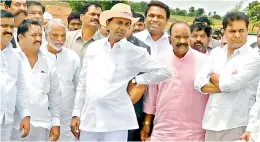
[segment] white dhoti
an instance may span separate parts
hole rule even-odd
[[[1,137],[1,141],[10,141],[11,140],[12,128],[12,124],[7,124],[5,125],[1,124],[1,130],[0,128]]]
[[[121,130],[123,131],[107,132],[92,132],[80,131],[80,141],[97,141],[95,142],[100,141],[121,141],[121,142],[125,141],[125,142],[127,141],[128,131],[129,130]]]
[[[30,132],[28,136],[24,138],[21,138],[21,137],[24,132],[19,133],[18,130],[17,130],[13,128],[11,139],[13,141],[48,141],[49,131],[47,128],[39,127],[35,127],[32,125],[30,125]]]
[[[246,128],[246,127],[242,126],[244,127],[240,127],[232,129],[220,131],[216,131],[206,130],[205,139],[205,141],[233,141],[240,140],[240,135],[241,137],[244,132],[245,132]]]

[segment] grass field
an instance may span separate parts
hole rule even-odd
[[[168,25],[169,27],[174,20],[180,21],[184,21],[188,23],[188,24],[192,24],[192,23],[195,18],[195,17],[184,16],[172,15],[171,15]],[[216,19],[212,19],[213,24],[212,27],[214,29],[222,27],[222,20]],[[252,29],[251,31],[252,27],[253,26],[249,25],[249,33],[256,33],[258,29],[256,26],[252,32]]]

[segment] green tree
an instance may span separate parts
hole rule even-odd
[[[130,2],[131,8],[136,12],[144,12],[145,9],[147,5],[147,3],[143,1],[141,2]]]
[[[250,20],[250,22],[252,25],[252,32],[254,28],[255,27],[259,27],[260,29],[260,2],[256,1],[254,1],[250,3],[249,4],[245,11],[246,11],[247,14]]]
[[[195,14],[195,9],[192,5],[189,9],[189,11],[188,16],[192,16],[191,17],[195,16],[196,12]]]
[[[199,16],[204,15],[205,11],[203,8],[198,8],[198,10],[196,10],[196,16]]]
[[[118,3],[128,3],[128,1],[126,0],[119,0],[113,1],[115,0],[111,1],[113,0],[105,0],[101,1],[95,0],[64,0],[64,1],[69,3],[70,7],[71,7],[73,12],[81,12],[82,8],[86,3],[87,2],[96,2],[101,5],[101,6],[103,10],[107,10],[111,9],[112,6]]]

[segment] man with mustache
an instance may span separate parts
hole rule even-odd
[[[26,19],[36,20],[40,22],[40,24],[43,25],[43,22],[44,24],[43,14],[45,11],[44,12],[45,8],[44,7],[40,2],[36,1],[31,1],[27,2],[28,11],[28,15]],[[47,41],[46,42],[45,31],[43,27],[43,26],[42,27],[42,45],[45,45]]]
[[[16,52],[12,47],[10,40],[13,38],[14,24],[15,26],[14,17],[11,13],[1,9],[0,15],[1,14],[0,32],[1,36],[0,45],[0,80],[1,87],[0,85],[1,91],[1,110],[0,117],[1,127],[0,131],[1,135],[0,141],[10,141],[11,139],[12,128],[14,116],[15,107],[19,113],[21,117],[21,121],[18,122],[19,132],[23,131],[22,137],[26,137],[30,131],[30,116],[28,108],[28,96],[27,98],[28,93],[25,79],[24,75],[24,71],[22,67],[22,62],[19,56]]]
[[[110,32],[109,37],[91,43],[85,57],[81,72],[74,105],[73,116],[71,124],[71,130],[77,138],[78,136],[81,141],[127,141],[127,134],[129,129],[137,129],[138,127],[137,121],[132,102],[127,92],[127,87],[129,80],[136,84],[142,84],[157,83],[170,77],[171,75],[171,71],[163,65],[150,56],[146,50],[135,45],[127,41],[125,37],[131,25],[135,23],[138,19],[132,17],[130,5],[118,3],[109,10],[102,12],[100,16],[100,20],[105,22]],[[138,75],[141,72],[145,73]]]
[[[211,23],[207,16],[199,16],[201,17],[196,17],[193,22],[193,24],[196,23],[202,23],[206,25],[211,28]],[[218,40],[216,40],[213,38],[211,36],[209,42],[207,46],[212,49],[213,49],[221,45],[221,42]]]
[[[6,0],[5,3],[5,9],[11,13],[15,16],[15,23],[14,36],[12,40],[10,41],[12,44],[14,49],[15,48],[19,47],[19,45],[17,41],[17,28],[26,17],[27,15],[27,1],[25,0]]]
[[[145,30],[144,17],[142,14],[134,12],[133,17],[138,18],[139,18],[139,21],[134,24],[133,33],[141,32],[141,31]]]
[[[144,104],[144,111],[146,114],[142,130],[141,137],[142,141],[147,140],[150,132],[150,126],[153,122],[154,125],[150,139],[152,142],[167,141],[204,141],[205,134],[205,130],[202,129],[202,120],[208,98],[209,97],[196,91],[193,86],[196,73],[201,69],[209,57],[195,50],[190,47],[190,41],[191,35],[189,25],[184,22],[176,22],[171,25],[170,30],[170,35],[169,40],[171,44],[171,49],[169,48],[168,52],[164,54],[160,57],[160,61],[168,65],[174,72],[173,76],[169,79],[156,84],[149,85],[148,93],[145,97]],[[154,121],[151,120],[152,115],[155,115]]]
[[[80,16],[80,20],[82,21],[82,28],[79,30],[75,31],[71,31],[67,33],[67,39],[65,45],[65,47],[69,48],[75,51],[79,56],[81,60],[81,65],[85,56],[86,50],[87,52],[88,45],[94,41],[103,38],[99,35],[98,30],[99,26],[100,26],[99,22],[99,18],[100,14],[102,11],[102,9],[100,5],[94,2],[86,2],[86,4],[87,5],[83,6]]]
[[[241,135],[246,131],[252,132],[253,127],[248,124],[249,116],[249,112],[255,102],[257,87],[259,81],[260,59],[259,55],[253,48],[246,44],[247,40],[249,20],[248,16],[244,13],[235,11],[226,14],[223,18],[222,24],[224,29],[224,33],[227,43],[224,47],[214,50],[214,55],[211,53],[209,61],[196,76],[194,83],[195,89],[205,94],[209,94],[209,98],[203,119],[202,127],[206,130],[205,141],[232,141],[239,140]]]
[[[58,141],[60,130],[60,112],[61,98],[60,85],[57,73],[55,67],[54,63],[47,58],[39,49],[41,45],[42,41],[42,30],[41,25],[39,21],[33,20],[24,20],[19,26],[17,31],[18,39],[19,44],[21,48],[17,48],[17,51],[23,61],[23,67],[25,71],[25,74],[29,88],[28,101],[29,99],[29,111],[31,115],[31,130],[29,136],[21,140],[21,134],[16,131],[18,130],[13,130],[12,135],[12,140],[19,141],[23,140],[28,141],[48,141],[48,131],[49,133],[49,138],[54,141]],[[18,125],[17,125],[21,118],[19,113],[16,113],[14,125],[14,129],[19,129]]]
[[[27,15],[27,4],[26,0],[6,0],[5,2],[5,6],[6,10],[13,14],[15,17],[15,27],[17,28],[26,17]]]
[[[75,141],[75,137],[73,135],[70,130],[70,125],[72,113],[73,108],[74,104],[76,89],[78,83],[80,68],[80,60],[77,54],[72,50],[64,47],[64,45],[66,38],[67,27],[64,22],[60,19],[53,19],[48,22],[46,26],[47,45],[45,45],[42,49],[47,56],[55,63],[60,82],[61,88],[61,101],[60,130],[60,134],[59,141]]]
[[[191,34],[191,39],[190,43],[192,48],[204,54],[210,55],[209,54],[212,49],[208,47],[209,41],[210,41],[211,33],[211,28],[208,26],[202,23],[195,23],[190,26]]]

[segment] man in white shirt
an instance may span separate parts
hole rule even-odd
[[[171,47],[168,38],[169,36],[167,32],[164,32],[166,26],[169,18],[170,18],[170,11],[169,7],[165,4],[159,1],[151,1],[147,6],[145,10],[144,17],[145,15],[145,22],[146,30],[142,31],[133,35],[137,37],[137,38],[141,40],[147,44],[151,47],[151,54],[152,56],[156,56],[168,51],[169,47]]]
[[[1,44],[1,48],[0,52],[1,56],[0,63],[1,66],[0,71],[0,80],[1,87],[0,85],[1,97],[1,110],[0,117],[1,127],[0,131],[1,135],[1,141],[10,141],[11,139],[12,127],[14,119],[14,112],[16,107],[22,118],[19,125],[19,131],[24,131],[21,137],[26,137],[30,131],[30,116],[28,108],[27,96],[27,92],[25,84],[24,72],[22,68],[22,62],[18,54],[14,50],[10,41],[13,37],[14,23],[14,16],[9,12],[1,10],[1,22],[0,26],[1,41],[0,39]]]
[[[82,68],[81,72],[74,105],[73,116],[71,124],[71,132],[82,141],[88,140],[91,141],[127,141],[127,134],[129,129],[137,129],[138,127],[136,116],[132,102],[127,92],[127,88],[128,82],[132,79],[132,83],[143,84],[157,83],[170,77],[171,77],[171,70],[162,65],[151,57],[146,50],[135,45],[127,41],[125,37],[127,32],[131,25],[135,23],[138,19],[132,17],[130,5],[120,3],[115,5],[110,10],[102,12],[99,18],[105,20],[110,33],[109,37],[91,43],[87,51]],[[137,75],[141,72],[145,72],[141,75]]]
[[[64,22],[60,19],[53,19],[48,22],[46,26],[46,32],[47,40],[48,44],[43,47],[43,52],[55,63],[60,82],[61,88],[61,111],[60,115],[61,119],[61,125],[59,141],[71,141],[75,140],[75,138],[71,132],[70,129],[70,125],[72,112],[74,104],[76,89],[78,83],[78,79],[81,66],[80,63],[80,59],[78,55],[72,50],[68,48],[64,48],[64,44],[66,39],[66,36],[67,28]]]
[[[209,98],[203,120],[203,129],[206,129],[205,141],[232,141],[239,140],[241,135],[245,132],[249,117],[249,112],[255,101],[255,96],[259,79],[260,61],[260,57],[250,46],[246,44],[248,31],[249,19],[243,12],[230,12],[225,15],[223,19],[223,27],[225,31],[224,35],[225,35],[227,41],[227,45],[214,51],[214,54],[211,54],[212,61],[209,62],[197,75],[194,83],[195,89],[205,94],[209,94]]]
[[[253,141],[258,142],[260,139],[260,83],[259,81],[256,97],[256,101],[253,106],[251,110],[250,111],[249,120],[249,124],[247,126],[247,130],[241,137],[241,139],[248,141],[251,140],[255,140]]]
[[[28,85],[30,87],[28,96],[29,104],[29,111],[31,115],[31,129],[30,133],[27,138],[22,140],[29,141],[48,141],[48,133],[50,129],[49,137],[54,141],[58,140],[59,136],[60,128],[60,100],[61,102],[60,86],[58,76],[56,72],[55,65],[52,61],[48,59],[44,55],[39,49],[41,45],[42,39],[42,32],[41,25],[38,21],[34,20],[24,20],[18,28],[17,32],[20,48],[17,47],[18,53],[23,61],[23,67],[25,70],[25,74]],[[13,130],[12,136],[12,140],[21,140],[20,134]],[[16,122],[20,120],[20,114],[16,114],[15,120],[13,128],[16,129],[18,128]]]

